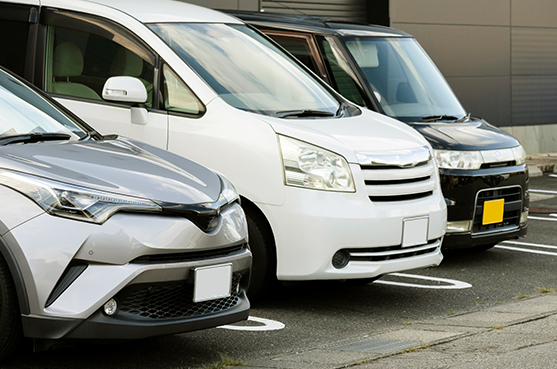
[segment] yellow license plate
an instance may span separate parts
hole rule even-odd
[[[494,200],[484,202],[484,207],[482,223],[484,225],[499,223],[503,221],[504,205],[504,199],[500,199]]]

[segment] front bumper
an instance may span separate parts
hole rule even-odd
[[[453,249],[468,248],[498,243],[505,240],[525,237],[527,230],[527,223],[520,220],[522,214],[528,211],[529,204],[528,183],[529,178],[526,165],[518,166],[487,169],[482,169],[475,171],[450,170],[440,169],[441,186],[447,205],[447,220],[449,224],[456,222],[470,222],[470,229],[463,231],[447,231],[442,247],[444,249]],[[498,199],[505,199],[504,217],[503,222],[487,226],[482,225],[483,204],[484,198],[489,200]]]
[[[245,293],[249,283],[251,267],[251,253],[247,247],[247,227],[242,209],[237,203],[221,212],[219,225],[214,232],[204,233],[186,218],[143,214],[117,213],[102,225],[80,222],[43,214],[11,230],[10,246],[23,273],[31,313],[22,315],[24,336],[35,339],[130,339],[191,331],[247,319],[250,306]],[[193,303],[195,268],[222,266],[231,273],[231,296]],[[112,316],[105,315],[103,305],[112,298],[118,302],[119,310]]]
[[[397,202],[374,202],[369,199],[363,181],[356,180],[356,193],[337,193],[284,186],[285,206],[275,206],[258,204],[271,224],[277,247],[277,276],[279,280],[322,280],[371,278],[388,273],[438,265],[443,258],[439,247],[446,228],[446,209],[441,192],[438,188],[434,190],[432,195],[424,198]],[[403,235],[403,220],[422,218],[429,218],[427,230],[427,244],[405,248],[401,247]],[[333,256],[340,251],[345,251],[351,254],[349,263],[341,268],[336,268],[333,264]],[[353,172],[357,179],[359,168],[353,168]]]
[[[107,316],[99,310],[85,320],[38,316],[31,315],[21,317],[26,338],[57,340],[62,338],[67,339],[141,339],[149,337],[181,333],[210,328],[248,319],[250,305],[243,290],[238,297],[238,302],[234,307],[218,313],[188,318],[162,321],[131,321]]]

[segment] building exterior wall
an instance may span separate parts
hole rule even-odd
[[[206,7],[216,9],[236,10],[255,11],[259,11],[261,4],[261,0],[179,0],[189,3]]]
[[[440,69],[466,109],[474,115],[481,116],[491,123],[502,128],[516,136],[523,143],[528,153],[557,151],[557,57],[557,2],[549,0],[390,0],[390,25],[414,35]]]

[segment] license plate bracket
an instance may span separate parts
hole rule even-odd
[[[426,244],[428,239],[429,217],[422,217],[418,218],[404,219],[403,222],[403,230],[402,247],[409,247],[413,246]]]
[[[485,200],[483,208],[482,225],[486,225],[500,223],[503,221],[504,209],[504,205],[505,199],[499,199],[486,201]]]
[[[226,264],[222,264],[196,268],[194,270],[194,293],[193,300],[195,303],[228,297],[231,295],[232,269],[232,263],[228,263]]]

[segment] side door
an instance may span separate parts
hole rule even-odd
[[[35,42],[38,29],[39,13],[40,6],[38,0],[25,0],[24,4],[6,3],[0,3],[0,65],[8,69],[18,75],[27,79],[32,82],[34,65],[35,51]]]
[[[159,109],[158,78],[157,54],[130,31],[109,20],[94,16],[60,10],[44,9],[41,15],[42,33],[40,39],[45,40],[40,51],[42,58],[37,84],[97,130],[103,134],[115,133],[147,142],[160,148],[167,149],[168,125],[168,116],[165,110]],[[148,98],[145,104],[118,103],[102,100],[102,90],[106,81],[112,76],[126,76],[138,78],[146,88]],[[148,119],[139,120],[134,118],[133,108],[141,110]]]

